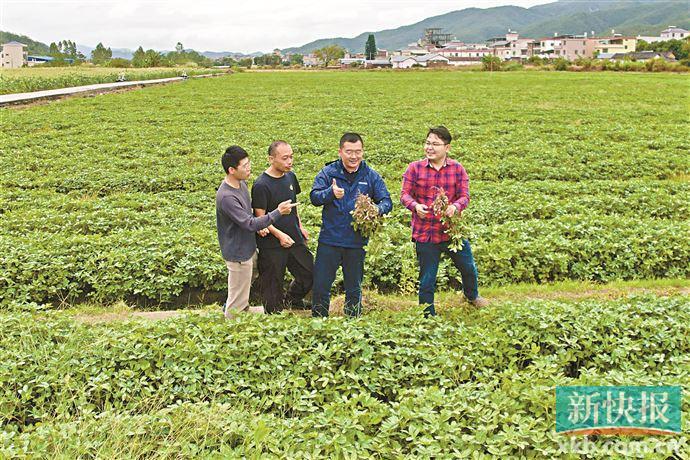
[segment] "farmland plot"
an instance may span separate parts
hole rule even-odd
[[[397,202],[405,164],[422,156],[421,142],[429,125],[446,124],[455,136],[451,155],[463,162],[471,178],[471,213],[475,235],[473,245],[482,284],[686,277],[690,274],[690,181],[690,144],[688,116],[688,76],[662,74],[622,74],[425,72],[395,73],[280,72],[236,75],[120,94],[69,100],[29,108],[3,110],[0,140],[0,302],[112,301],[135,297],[164,302],[177,298],[184,289],[223,290],[225,274],[215,238],[213,195],[222,175],[218,159],[226,146],[236,143],[246,147],[254,160],[254,176],[264,168],[266,146],[277,137],[289,141],[296,152],[296,172],[307,190],[320,166],[336,157],[337,139],[346,130],[360,131],[365,139],[367,161],[381,172]],[[417,273],[409,229],[409,212],[398,205],[369,246],[366,283],[385,291],[413,292]],[[302,193],[300,212],[313,236],[317,235],[320,210],[308,204],[308,193]],[[439,281],[442,288],[455,278],[453,268],[443,264]]]
[[[224,290],[225,272],[215,238],[214,193],[222,175],[219,159],[224,147],[237,142],[252,154],[254,175],[264,168],[266,146],[277,137],[291,142],[296,153],[296,172],[307,191],[316,172],[335,156],[341,132],[352,129],[364,135],[367,161],[381,172],[397,202],[405,164],[421,157],[421,143],[428,126],[443,123],[455,134],[452,155],[464,164],[471,178],[473,243],[482,285],[508,286],[518,282],[595,281],[687,277],[690,273],[690,148],[686,75],[394,72],[359,73],[289,72],[248,74],[2,111],[0,150],[0,458],[580,458],[554,430],[554,387],[558,385],[686,385],[690,375],[690,302],[686,289],[667,295],[623,296],[614,300],[497,300],[488,308],[477,311],[455,301],[439,302],[440,317],[425,319],[415,307],[390,311],[391,295],[369,299],[363,318],[322,320],[285,315],[224,321],[217,305],[162,321],[90,321],[41,303],[110,302],[134,298],[167,303],[189,288]],[[404,295],[414,292],[417,273],[407,211],[398,205],[369,244],[367,262],[367,286]],[[690,399],[684,389],[682,434],[673,438],[672,450],[652,451],[646,458],[687,458]],[[299,210],[312,235],[318,232],[319,212],[302,193]],[[626,457],[603,449],[608,439],[594,436],[590,458]],[[453,287],[454,270],[444,263],[439,278],[441,288]],[[622,442],[654,443],[655,438],[622,438]]]

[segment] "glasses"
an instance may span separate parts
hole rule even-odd
[[[428,141],[424,141],[423,144],[424,147],[428,147],[439,148],[449,144],[443,143],[433,143]]]
[[[236,169],[240,169],[249,170],[251,166],[251,161],[247,161],[247,162],[241,165],[238,165]]]

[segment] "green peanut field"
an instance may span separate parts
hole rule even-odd
[[[144,80],[177,77],[185,73],[189,76],[222,73],[217,69],[187,68],[147,68],[143,69],[92,67],[81,66],[76,68],[70,67],[50,67],[46,68],[38,67],[11,69],[0,69],[0,95],[7,94],[29,92],[103,83],[112,83],[118,81],[119,75],[124,75],[127,81]]]
[[[555,433],[555,385],[688,385],[690,373],[690,76],[678,74],[643,73],[385,71],[377,72],[284,71],[240,73],[124,92],[0,109],[0,458],[582,458],[563,447],[564,437]],[[231,323],[223,320],[217,300],[223,297],[228,275],[216,241],[214,194],[223,176],[220,157],[227,145],[240,144],[250,153],[254,178],[267,166],[266,149],[273,139],[288,140],[295,152],[295,171],[303,187],[298,208],[315,250],[321,211],[308,202],[312,180],[323,164],[337,158],[338,138],[347,130],[363,134],[366,161],[384,176],[395,206],[367,247],[364,317],[315,320],[296,314],[243,317]],[[471,202],[468,212],[481,291],[493,304],[476,311],[460,300],[458,274],[447,260],[441,264],[438,282],[440,317],[425,320],[416,306],[417,265],[409,227],[410,213],[399,204],[402,173],[410,161],[422,158],[427,127],[445,124],[454,135],[451,155],[464,165],[470,177]],[[673,453],[653,452],[640,458],[686,458],[690,453],[690,399],[687,386],[683,399],[683,429]],[[133,311],[194,306],[174,318],[158,321],[134,319]],[[590,458],[626,457],[599,449]],[[654,438],[622,438],[631,442],[651,442]],[[589,439],[602,449],[607,437]]]

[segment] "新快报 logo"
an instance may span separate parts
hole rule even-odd
[[[556,391],[556,433],[573,435],[606,434],[649,434],[656,435],[681,433],[681,386],[557,386]]]

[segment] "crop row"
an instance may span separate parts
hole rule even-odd
[[[157,193],[127,192],[115,192],[101,196],[94,194],[75,192],[64,194],[48,190],[27,190],[7,189],[0,192],[0,215],[4,216],[0,234],[23,234],[38,229],[47,233],[92,234],[106,234],[117,230],[158,226],[164,221],[166,226],[182,229],[187,225],[206,223],[211,229],[215,225],[213,191],[177,191]],[[470,211],[472,223],[489,226],[512,221],[536,219],[546,220],[566,216],[587,216],[600,215],[633,218],[652,218],[682,221],[690,218],[690,184],[686,182],[604,181],[577,183],[548,182],[494,183],[479,182],[471,188],[472,199]],[[315,209],[308,201],[309,183],[305,183],[300,208],[303,220],[308,227],[317,230],[320,222],[320,209]],[[393,214],[388,219],[405,225],[409,224],[409,211],[397,204],[399,198],[394,194],[395,205]]]
[[[138,71],[128,70],[112,70],[108,73],[81,72],[77,71],[57,74],[53,76],[41,76],[37,75],[29,76],[19,75],[11,73],[7,74],[0,73],[0,94],[8,94],[29,92],[62,88],[104,83],[116,82],[122,73],[128,81],[178,77],[185,73],[189,76],[213,73],[219,72],[209,69],[169,69],[167,70],[142,70]]]
[[[682,98],[667,100],[660,95],[682,93],[686,81],[673,75],[615,75],[591,75],[584,82],[579,75],[543,74],[488,75],[431,73],[422,77],[409,74],[394,75],[314,73],[310,74],[237,74],[227,77],[98,98],[82,99],[19,111],[6,111],[3,118],[15,129],[0,134],[0,182],[24,188],[46,187],[61,191],[96,191],[116,188],[140,191],[199,190],[215,185],[220,171],[218,156],[228,144],[237,143],[248,149],[258,170],[265,165],[265,149],[276,137],[290,141],[296,151],[296,168],[301,177],[313,177],[326,161],[335,159],[338,139],[344,130],[359,130],[365,137],[366,158],[390,181],[398,182],[407,163],[423,156],[421,144],[427,125],[445,123],[456,136],[451,154],[463,162],[473,180],[522,180],[666,179],[690,174],[690,144],[682,133],[687,131],[687,110]],[[432,106],[421,89],[433,85],[458,93],[441,104],[433,105],[432,116],[419,109]],[[354,93],[363,100],[355,108],[342,112]],[[615,83],[616,91],[606,91]]]
[[[220,145],[209,147],[207,152],[182,153],[169,147],[159,147],[157,151],[148,151],[151,147],[131,146],[137,153],[97,146],[71,139],[65,139],[52,145],[32,145],[29,150],[12,146],[13,140],[8,137],[7,142],[0,152],[3,162],[0,179],[5,186],[24,189],[47,188],[60,192],[80,191],[98,193],[114,189],[147,192],[179,190],[208,190],[217,185],[222,175],[219,159],[224,147]],[[546,149],[514,156],[501,156],[499,152],[492,158],[459,157],[473,181],[568,181],[573,182],[601,180],[655,180],[676,179],[690,174],[689,145],[686,149],[661,153],[655,150],[631,153],[629,158],[611,158],[616,155],[602,155],[590,160],[584,152],[560,152]],[[408,162],[420,159],[424,155],[419,152],[401,156],[395,162],[374,153],[367,155],[367,161],[380,172],[388,183],[397,184],[400,180]],[[337,148],[324,153],[296,159],[296,172],[305,182],[311,180],[325,163],[337,158]],[[260,172],[266,164],[265,146],[253,148],[252,156],[255,167]],[[43,143],[49,131],[34,139],[32,143]],[[70,155],[54,155],[54,150],[69,149]],[[52,174],[36,174],[43,169],[61,172]],[[405,145],[404,151],[415,152],[415,148]]]
[[[559,447],[553,431],[555,385],[684,385],[690,374],[690,302],[687,296],[664,298],[648,296],[611,301],[510,303],[480,311],[442,310],[442,320],[422,318],[420,312],[377,313],[355,321],[342,319],[317,320],[288,316],[268,318],[245,317],[234,323],[225,323],[219,313],[187,316],[159,323],[126,322],[83,325],[56,312],[41,312],[40,322],[29,313],[6,313],[0,317],[0,417],[5,454],[30,454],[38,449],[99,449],[120,436],[151,443],[169,454],[171,433],[181,429],[178,449],[226,450],[226,454],[262,451],[274,455],[303,452],[322,458],[356,453],[360,456],[450,456],[453,452],[474,451],[487,457],[555,457]],[[207,437],[195,444],[182,427],[186,424],[193,434],[207,425]],[[225,417],[224,431],[203,423]],[[688,425],[688,394],[683,405],[684,433]]]
[[[165,225],[116,230],[107,234],[45,233],[38,229],[19,235],[0,235],[0,304],[16,300],[43,302],[87,298],[104,302],[139,296],[161,302],[172,301],[188,287],[223,291],[226,275],[212,227],[207,222],[188,223],[183,227]],[[690,247],[687,243],[690,222],[643,218],[565,216],[547,220],[514,221],[488,226],[476,224],[473,248],[483,284],[501,284],[521,282],[544,282],[564,280],[597,280],[684,277],[690,276]],[[390,221],[372,240],[368,249],[365,281],[371,287],[412,293],[417,279],[417,266],[408,226]],[[444,259],[439,274],[439,286],[445,287],[459,277]]]

